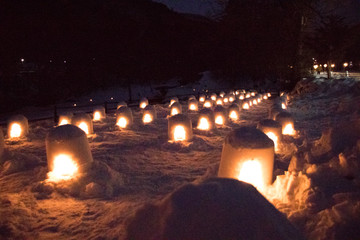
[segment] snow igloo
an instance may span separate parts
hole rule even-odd
[[[210,99],[206,99],[204,102],[203,107],[206,108],[212,108],[213,106],[213,101]]]
[[[94,108],[93,113],[93,121],[100,121],[106,118],[106,112],[104,107],[102,106],[98,106]]]
[[[197,127],[199,130],[203,130],[206,131],[211,130],[215,128],[215,119],[213,111],[210,109],[205,108],[200,111],[198,117],[198,122]]]
[[[121,108],[122,107],[127,107],[127,103],[124,101],[120,101],[117,105],[117,110]]]
[[[263,119],[258,123],[257,128],[266,134],[274,143],[275,151],[279,150],[278,149],[279,142],[281,141],[282,135],[282,127],[280,123],[271,119]]]
[[[89,114],[85,113],[80,113],[73,116],[71,121],[72,125],[74,125],[78,127],[86,133],[87,135],[92,134],[94,133],[93,128],[93,122]]]
[[[210,96],[210,98],[212,101],[216,101],[217,97],[217,94],[216,93],[212,93]]]
[[[258,129],[251,127],[241,127],[229,133],[225,139],[223,146],[220,165],[217,177],[237,179],[251,184],[260,191],[264,190],[264,188],[272,183],[273,179],[274,157],[274,143],[268,136]]]
[[[117,117],[116,118],[116,125],[121,128],[126,128],[132,124],[133,122],[133,117],[132,110],[128,107],[123,106],[118,109],[116,113]]]
[[[51,130],[46,137],[46,153],[49,173],[48,174],[48,181],[57,182],[65,180],[76,179],[81,174],[86,172],[93,160],[88,141],[85,132],[78,127],[73,125],[62,125]]]
[[[216,106],[214,110],[215,124],[219,126],[224,126],[222,125],[226,124],[227,120],[227,108],[226,110],[223,106],[219,105],[220,106]]]
[[[157,118],[157,114],[154,106],[150,105],[148,105],[144,108],[142,118],[144,124],[148,124],[155,120]]]
[[[188,109],[191,111],[198,111],[198,101],[196,99],[192,98],[193,99],[189,99],[188,104]]]
[[[179,102],[179,99],[176,97],[172,97],[170,100],[169,107],[171,107],[174,103]]]
[[[229,106],[228,111],[229,118],[233,121],[235,121],[239,120],[240,116],[240,108],[238,104],[234,103],[233,104]]]
[[[175,141],[173,142],[182,141],[188,141],[192,139],[192,134],[193,136],[192,129],[192,124],[191,119],[186,115],[182,114],[178,114],[173,116],[168,119],[168,133],[169,141]]]
[[[199,97],[199,102],[204,103],[206,99],[206,96],[204,94],[200,94]]]
[[[142,109],[143,109],[150,104],[149,103],[149,102],[147,98],[142,98],[139,103],[139,107]]]
[[[282,134],[285,135],[290,135],[292,136],[296,134],[296,132],[294,126],[294,120],[291,114],[283,111],[276,115],[276,121],[277,121],[281,124],[282,128]]]
[[[20,138],[26,137],[29,131],[28,119],[25,116],[21,115],[15,115],[8,120],[8,135],[7,135],[9,139]]]
[[[59,116],[58,125],[60,126],[62,125],[71,124],[71,122],[73,115],[72,113],[65,113],[60,115]]]
[[[218,97],[216,100],[216,105],[223,105],[223,98],[222,97]]]
[[[175,116],[173,115],[181,114],[182,112],[182,106],[179,102],[175,102],[171,105],[170,110],[170,116]]]

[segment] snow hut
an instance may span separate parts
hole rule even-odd
[[[147,105],[144,109],[142,117],[143,123],[146,124],[150,123],[157,118],[157,114],[154,106],[150,105]]]
[[[170,100],[169,108],[170,107],[175,103],[180,101],[179,100],[177,97],[176,97],[172,97]]]
[[[249,102],[244,102],[242,105],[242,109],[249,109],[250,107]]]
[[[103,106],[98,106],[94,108],[93,113],[93,121],[101,121],[101,120],[106,118],[106,114],[105,109]]]
[[[76,126],[80,128],[82,130],[88,135],[88,134],[92,134],[94,133],[93,128],[93,123],[91,117],[86,113],[81,113],[73,116],[72,119],[71,124]]]
[[[204,94],[202,94],[200,95],[199,96],[199,102],[203,103],[204,101],[205,103],[206,97]]]
[[[238,99],[243,100],[245,99],[245,97],[244,93],[243,93],[239,94],[239,95]]]
[[[188,104],[188,109],[191,111],[198,111],[198,101],[195,99],[189,99]]]
[[[223,106],[219,105],[220,106],[216,106],[214,110],[215,123],[220,126],[224,125],[226,123],[227,119],[227,108],[226,110]]]
[[[210,99],[206,99],[203,105],[204,108],[212,108],[213,106],[213,101]]]
[[[168,133],[169,141],[175,141],[173,142],[180,141],[188,141],[192,139],[192,134],[193,136],[192,129],[192,123],[190,119],[187,115],[182,114],[178,114],[174,116],[173,116],[168,119]]]
[[[46,150],[48,167],[49,171],[48,176],[48,181],[56,182],[64,180],[69,180],[78,177],[80,173],[85,173],[90,166],[90,164],[93,160],[88,141],[85,132],[76,126],[72,125],[62,125],[51,130],[46,137]]]
[[[147,106],[149,105],[148,99],[146,98],[142,98],[139,103],[139,107],[142,109],[143,109]]]
[[[218,97],[216,100],[216,105],[223,105],[223,98],[222,97]]]
[[[225,92],[223,91],[222,90],[219,94],[219,96],[223,98],[225,96]]]
[[[21,115],[15,115],[8,120],[8,138],[12,139],[13,138],[19,138],[26,137],[29,131],[28,120],[25,116]]]
[[[122,107],[127,107],[127,103],[123,101],[120,101],[117,105],[117,110],[121,108]]]
[[[277,151],[279,142],[281,140],[282,136],[282,127],[280,123],[271,119],[263,119],[258,123],[257,128],[267,135],[274,143],[275,151]]]
[[[216,93],[212,93],[210,96],[210,98],[212,101],[216,101],[217,97],[217,94]]]
[[[181,114],[182,112],[182,107],[180,103],[178,102],[174,102],[171,106],[170,111],[170,115],[173,116],[177,114]]]
[[[116,125],[121,128],[126,128],[133,123],[133,117],[131,109],[128,107],[124,107],[126,106],[122,107],[121,107],[117,110]]]
[[[66,113],[59,115],[58,125],[60,126],[62,125],[71,124],[71,120],[73,116],[73,114],[71,113]]]
[[[199,112],[197,128],[201,130],[211,130],[215,128],[215,120],[213,111],[210,109],[204,108],[206,109],[203,109]]]
[[[228,110],[228,114],[229,118],[233,121],[235,121],[239,120],[240,114],[240,108],[238,104],[234,103],[233,104],[229,106]]]
[[[225,140],[222,151],[221,160],[218,173],[218,177],[231,178],[237,179],[252,184],[261,192],[264,188],[264,187],[271,184],[273,179],[274,155],[274,143],[268,136],[258,129],[250,127],[241,127],[229,133]]]
[[[294,120],[291,114],[283,111],[276,115],[276,121],[277,121],[281,124],[282,128],[282,134],[285,135],[295,135],[296,132],[294,128]]]

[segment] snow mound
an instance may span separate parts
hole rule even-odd
[[[152,204],[148,204],[141,208],[129,222],[127,226],[127,239],[159,239],[205,239],[209,240],[216,239],[304,239],[301,235],[286,219],[282,214],[278,211],[252,186],[246,183],[230,179],[212,178],[198,185],[190,184],[185,185],[175,191],[159,202]]]
[[[273,147],[274,145],[273,141],[265,134],[261,131],[255,128],[249,127],[241,127],[231,132],[225,139],[225,144],[229,144],[235,148],[242,148],[246,147],[253,148],[264,148]]]

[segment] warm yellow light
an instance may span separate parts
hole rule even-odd
[[[264,100],[267,100],[268,98],[267,94],[266,96],[265,94],[263,97]]]
[[[94,111],[94,115],[93,119],[94,121],[98,121],[101,120],[101,115],[99,111],[96,111],[95,113]]]
[[[215,123],[219,125],[223,125],[224,124],[224,120],[223,116],[219,115],[215,118]]]
[[[249,104],[248,103],[244,103],[242,106],[243,109],[249,109]]]
[[[334,68],[335,66],[335,64],[331,64],[331,68]]]
[[[204,103],[204,107],[209,108],[213,107],[212,106],[211,102],[209,101],[208,101]]]
[[[205,97],[200,97],[199,100],[200,102],[204,102],[205,101]]]
[[[349,66],[348,65],[348,63],[346,62],[342,65],[345,67]]]
[[[257,105],[257,100],[255,99],[251,102],[255,105]]]
[[[282,103],[282,109],[286,109],[287,108],[285,104],[286,103]]]
[[[268,93],[267,96],[270,97],[271,97],[271,93]]]
[[[234,120],[238,120],[238,113],[237,115],[236,111],[231,111],[229,115],[230,119]]]
[[[326,64],[322,65],[326,68],[328,65]]]
[[[255,92],[251,92],[251,96],[255,96]]]
[[[116,125],[120,127],[121,128],[126,128],[127,124],[127,119],[124,117],[120,117]]]
[[[220,99],[219,98],[216,102],[217,105],[223,105],[223,101]]]
[[[216,96],[211,96],[211,99],[214,101],[216,101]]]
[[[171,116],[173,116],[179,114],[179,112],[177,108],[172,108],[171,111]]]
[[[189,106],[189,110],[196,111],[197,109],[195,104],[190,104]]]
[[[243,163],[239,173],[238,180],[246,182],[253,185],[255,187],[261,192],[264,188],[264,182],[263,178],[262,167],[260,163],[256,160],[250,160]]]
[[[69,121],[66,119],[62,119],[60,123],[59,122],[59,126],[69,124]]]
[[[248,92],[245,97],[248,98],[252,97],[251,96],[250,92],[249,94]]]
[[[294,127],[292,123],[287,123],[289,124],[286,124],[282,131],[282,134],[287,135],[295,135],[296,131],[295,133]]]
[[[172,99],[170,101],[169,107],[170,106],[176,102],[176,100]]]
[[[22,132],[22,128],[21,128],[20,124],[16,123],[13,123],[11,126],[10,134],[10,138],[16,138],[20,137]]]
[[[249,101],[249,106],[252,106],[253,105],[252,101]]]
[[[276,136],[276,134],[272,132],[267,132],[266,134],[274,143],[274,147],[276,152],[278,149],[278,136]]]
[[[244,96],[242,95],[240,95],[239,99],[242,100],[244,100]]]
[[[318,65],[313,65],[313,68],[316,70],[318,67]]]
[[[228,98],[224,98],[223,101],[224,103],[228,103],[229,101],[229,99]]]
[[[179,125],[180,126],[176,126],[174,130],[174,141],[182,141],[186,140],[186,132],[184,127]]]
[[[83,130],[86,134],[89,134],[89,128],[87,123],[85,122],[81,122],[78,126],[79,128]]]
[[[48,180],[46,181],[56,182],[64,180],[69,180],[75,178],[78,171],[78,166],[76,162],[68,155],[64,154],[59,154],[61,155],[56,156],[53,162],[53,169],[52,171],[48,173]]]
[[[209,125],[208,119],[203,117],[204,118],[200,118],[199,121],[199,123],[197,128],[201,130],[208,130],[210,127],[210,123]]]
[[[143,109],[148,105],[144,102],[143,101],[140,105],[140,108]]]
[[[229,102],[233,102],[235,99],[235,98],[231,96],[230,98],[229,96]]]
[[[144,113],[143,119],[143,123],[146,123],[144,124],[152,122],[153,119],[152,118],[151,114],[147,113],[145,115]]]

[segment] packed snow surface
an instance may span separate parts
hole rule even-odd
[[[52,119],[30,123],[28,138],[16,141],[6,140],[5,152],[0,159],[0,239],[126,239],[126,234],[132,229],[137,210],[148,204],[159,206],[170,197],[167,195],[185,184],[201,182],[210,178],[216,177],[221,156],[222,145],[229,132],[241,126],[256,126],[259,121],[266,118],[274,100],[271,99],[240,113],[240,119],[208,132],[194,128],[192,141],[184,143],[168,142],[167,129],[169,110],[168,103],[155,105],[158,117],[153,123],[145,125],[141,122],[143,112],[138,108],[133,108],[134,122],[129,128],[120,130],[116,125],[115,113],[109,113],[103,121],[94,123],[94,134],[88,137],[92,154],[94,160],[87,173],[74,180],[61,183],[50,183],[46,181],[48,173],[45,146],[45,136],[54,126]],[[328,80],[322,78],[314,80],[305,80],[299,83],[289,97],[288,110],[295,119],[295,127],[298,133],[295,137],[285,136],[279,146],[279,152],[275,158],[274,174],[276,178],[272,185],[262,193],[307,239],[358,239],[360,235],[360,176],[359,155],[360,151],[359,82],[349,78]],[[197,113],[185,111],[193,122],[196,127]],[[262,214],[250,211],[248,220],[252,221],[254,217]],[[194,228],[198,227],[188,222],[181,222]],[[259,226],[263,224],[264,217],[260,217]],[[140,233],[142,225],[141,220],[138,224]],[[187,105],[183,102],[183,109],[187,109]],[[238,227],[247,227],[245,216],[245,224]],[[213,217],[213,213],[209,213],[208,217]]]

